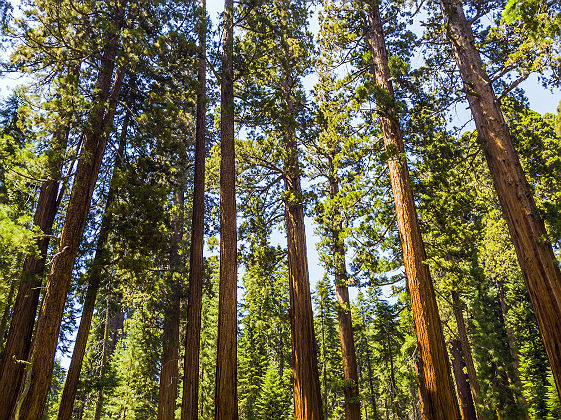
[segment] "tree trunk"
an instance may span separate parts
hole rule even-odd
[[[467,97],[479,136],[482,140],[487,162],[506,222],[508,226],[534,310],[559,394],[561,395],[561,274],[548,239],[544,224],[537,211],[533,197],[524,175],[507,126],[494,93],[492,85],[475,44],[471,28],[464,14],[461,2],[454,0],[441,0],[443,12],[448,28],[448,34],[460,73],[467,91]]]
[[[68,208],[57,251],[47,283],[43,302],[31,351],[30,364],[27,369],[25,381],[29,383],[24,387],[13,411],[15,417],[28,420],[40,419],[43,412],[50,383],[62,316],[76,256],[84,229],[94,188],[105,149],[107,137],[107,127],[111,126],[113,120],[112,105],[106,102],[117,103],[124,73],[118,72],[111,93],[111,84],[117,49],[117,35],[110,40],[104,52],[96,89],[97,93],[87,126],[93,128],[84,134],[84,141],[77,168]],[[117,13],[117,28],[121,26],[124,14],[124,0]]]
[[[110,322],[110,318],[109,314],[110,310],[110,299],[108,295],[106,301],[106,309],[103,340],[102,347],[102,355],[100,367],[100,388],[96,399],[96,403],[94,417],[95,420],[100,420],[103,403],[103,384],[105,373],[107,357],[108,357],[108,347]]]
[[[7,327],[8,321],[10,314],[14,296],[16,289],[16,280],[11,280],[10,287],[7,299],[6,300],[5,305],[0,324],[0,354],[2,353],[3,341]]]
[[[459,403],[463,420],[477,420],[477,418],[474,403],[468,382],[468,376],[463,372],[466,365],[462,356],[461,345],[460,340],[455,339],[451,341],[451,350],[453,371],[456,382],[456,386],[458,394]]]
[[[204,219],[205,163],[206,120],[206,0],[201,0],[200,17],[199,16],[201,26],[199,52],[199,70],[198,79],[199,89],[197,101],[196,122],[195,155],[191,241],[190,250],[190,261],[187,318],[185,341],[184,373],[181,420],[198,420],[199,363],[203,276]]]
[[[179,333],[180,311],[180,300],[178,296],[172,298],[172,302],[170,302],[165,314],[163,333],[163,351],[161,363],[161,369],[159,389],[158,409],[157,420],[171,420],[175,419],[175,414],[179,368],[178,364],[179,356]]]
[[[179,372],[179,357],[180,301],[181,290],[179,279],[175,276],[180,274],[181,270],[180,246],[183,233],[182,225],[183,221],[182,217],[184,200],[183,192],[180,187],[175,194],[176,213],[174,217],[174,231],[171,240],[169,253],[170,265],[169,294],[166,304],[163,331],[163,348],[159,388],[159,398],[157,420],[175,420],[175,413]]]
[[[471,348],[468,338],[464,317],[462,311],[462,302],[458,292],[455,289],[452,293],[452,306],[457,326],[459,339],[464,362],[466,366],[469,383],[478,419],[481,419],[481,415],[478,408],[480,401],[479,402],[480,389],[476,374]]]
[[[85,355],[88,336],[90,331],[91,323],[95,307],[97,295],[101,282],[102,271],[108,263],[106,247],[108,240],[110,229],[110,223],[109,209],[116,196],[116,192],[111,185],[107,195],[105,210],[97,243],[95,255],[88,274],[87,273],[88,284],[79,327],[75,342],[71,361],[65,382],[58,414],[58,420],[69,420],[71,419],[83,361]],[[120,138],[117,159],[114,167],[112,179],[114,178],[117,169],[121,167],[120,158],[123,154],[126,144],[126,139],[130,114],[127,112],[125,116]]]
[[[215,419],[220,420],[238,420],[237,398],[237,245],[236,202],[235,185],[236,179],[235,162],[234,119],[233,71],[233,0],[225,0],[225,15],[223,40],[221,99],[221,152],[220,175],[220,270],[219,303],[215,405]]]
[[[392,104],[379,103],[380,123],[385,145],[389,155],[388,161],[393,192],[406,276],[408,281],[417,338],[421,359],[420,369],[427,399],[422,405],[424,418],[439,420],[460,419],[460,414],[455,394],[434,291],[426,259],[425,251],[414,202],[404,150],[404,145],[395,108]],[[393,100],[393,88],[389,78],[388,60],[381,20],[377,1],[369,1],[368,17],[370,42],[373,58],[373,73],[376,83]],[[387,96],[381,102],[388,102]]]
[[[15,403],[20,386],[25,370],[25,364],[17,361],[24,361],[28,360],[38,303],[41,291],[42,279],[50,239],[46,236],[38,237],[36,244],[39,254],[30,254],[26,256],[16,298],[14,305],[7,339],[0,363],[0,419],[7,419]],[[57,197],[59,189],[59,180],[64,162],[64,155],[66,151],[72,115],[68,110],[61,110],[61,127],[53,133],[51,149],[48,157],[49,173],[49,179],[42,184],[34,217],[34,225],[40,228],[44,235],[52,234],[52,229],[58,206]]]
[[[308,267],[303,204],[297,143],[295,137],[294,127],[289,127],[286,133],[285,146],[287,153],[284,164],[285,208],[285,218],[287,237],[290,301],[291,341],[293,368],[293,384],[294,416],[295,420],[309,419],[314,420],[323,420],[322,400],[318,369],[311,297]],[[286,73],[283,89],[284,99],[288,114],[294,118],[294,106],[292,100],[292,77]],[[288,47],[285,43],[285,47],[288,56]]]
[[[340,341],[343,365],[344,385],[345,407],[345,420],[361,420],[358,382],[358,374],[357,363],[354,339],[348,287],[348,281],[345,258],[345,251],[344,242],[341,237],[342,233],[341,215],[338,213],[336,222],[338,229],[334,229],[332,233],[333,241],[333,257],[335,276],[338,319]],[[339,187],[334,175],[333,161],[331,156],[329,160],[330,166],[330,195],[331,199],[335,198],[338,192]]]

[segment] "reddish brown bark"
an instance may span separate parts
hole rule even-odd
[[[460,415],[452,379],[434,291],[426,259],[424,244],[422,239],[411,187],[408,169],[404,154],[404,145],[395,108],[389,101],[394,98],[392,85],[390,81],[387,55],[382,24],[377,1],[368,1],[369,38],[373,59],[372,71],[376,84],[385,91],[386,96],[379,106],[380,123],[386,149],[389,155],[388,163],[395,204],[398,227],[403,253],[403,259],[410,295],[420,358],[419,366],[426,399],[422,402],[423,418],[438,420],[460,419]]]
[[[297,145],[293,132],[288,134],[285,145],[287,152],[287,157],[284,163],[285,207],[285,219],[287,236],[290,298],[290,309],[293,375],[294,416],[295,420],[312,419],[324,419],[317,363],[316,345],[313,322],[313,317],[308,268],[303,205],[301,201],[302,193]],[[292,100],[287,83],[285,87],[285,101],[290,115],[294,115]]]
[[[468,338],[465,322],[462,310],[463,305],[460,297],[458,291],[452,291],[452,305],[458,331],[459,340],[461,347],[461,351],[463,356],[463,360],[466,366],[469,383],[478,419],[481,416],[478,409],[480,389],[476,374],[471,348]]]
[[[31,351],[30,362],[26,374],[25,385],[13,411],[16,417],[32,420],[41,418],[49,388],[62,316],[76,256],[85,225],[91,199],[104,152],[107,138],[107,128],[112,124],[113,115],[105,109],[111,109],[109,102],[118,100],[123,76],[123,72],[118,72],[111,92],[112,79],[117,47],[117,35],[109,42],[104,52],[96,89],[97,93],[87,126],[92,128],[84,133],[84,141],[77,168],[64,225],[62,231],[59,244],[48,279]],[[120,27],[124,14],[124,0],[117,11],[118,28]]]
[[[234,420],[238,419],[237,394],[237,243],[236,204],[235,184],[236,180],[235,164],[234,117],[233,64],[233,0],[225,0],[225,15],[223,40],[221,99],[221,152],[220,175],[220,278],[217,353],[215,416],[217,420]]]
[[[169,251],[170,268],[169,287],[164,314],[163,339],[163,351],[161,361],[161,367],[159,389],[158,420],[175,420],[175,413],[179,373],[179,339],[180,317],[180,301],[181,291],[178,276],[181,271],[181,259],[179,254],[181,239],[183,235],[183,220],[182,216],[184,200],[183,191],[176,191],[175,198],[176,213],[174,217],[174,228]]]
[[[58,420],[67,420],[71,419],[83,361],[84,358],[98,291],[101,283],[102,271],[105,267],[107,263],[107,254],[106,247],[110,230],[110,218],[108,215],[108,210],[115,197],[116,192],[111,185],[107,197],[104,216],[102,221],[94,258],[89,273],[87,274],[88,282],[80,323],[75,342],[71,361],[66,378],[59,408]],[[113,179],[116,171],[120,166],[120,156],[122,156],[125,148],[129,117],[128,112],[124,119],[122,130],[119,143],[118,154],[113,173]]]
[[[465,365],[461,349],[461,345],[459,340],[455,339],[451,341],[451,351],[453,372],[456,382],[456,387],[458,394],[459,403],[461,411],[462,420],[476,420],[477,418],[473,399],[468,381],[468,377],[464,371]]]
[[[184,371],[182,406],[181,420],[198,420],[199,363],[203,277],[204,215],[205,165],[206,117],[206,1],[202,0],[200,16],[202,26],[200,35],[199,56],[199,72],[198,77],[199,89],[197,101],[195,151],[195,160],[191,240],[187,319],[185,342]]]
[[[7,340],[0,364],[0,419],[7,419],[15,402],[25,369],[25,364],[16,362],[18,360],[26,361],[28,357],[41,289],[43,274],[50,237],[44,236],[37,239],[36,245],[39,253],[27,255],[23,266],[21,279],[13,309]],[[49,154],[49,179],[42,184],[34,217],[34,225],[39,227],[45,235],[50,235],[58,207],[57,197],[59,189],[59,184],[70,127],[71,113],[66,110],[61,110],[61,127],[53,134],[51,150]]]
[[[179,368],[178,364],[179,356],[179,332],[180,310],[180,301],[178,296],[174,296],[171,300],[165,314],[163,333],[163,350],[161,362],[161,368],[159,390],[159,398],[157,420],[171,420],[175,419],[175,414]]]
[[[339,331],[341,349],[343,365],[345,408],[345,420],[361,420],[358,382],[358,372],[356,354],[354,339],[348,287],[348,281],[345,258],[345,251],[344,242],[341,237],[342,232],[341,215],[336,216],[339,221],[335,221],[337,228],[332,230],[333,250],[333,260],[334,266],[337,304]],[[329,158],[330,174],[329,180],[330,184],[330,196],[333,200],[338,192],[338,184],[335,178],[332,157]]]
[[[446,20],[448,33],[459,70],[467,92],[467,97],[479,136],[482,140],[485,156],[502,209],[503,216],[506,220],[535,313],[558,391],[561,396],[561,274],[548,239],[544,224],[537,211],[534,200],[512,142],[511,136],[501,111],[490,80],[475,44],[471,27],[464,14],[461,2],[454,0],[441,0],[442,10]]]

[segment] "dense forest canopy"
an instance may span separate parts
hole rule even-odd
[[[528,0],[237,0],[81,0],[0,0],[0,76],[4,84],[0,96],[0,420],[79,419],[436,419],[561,419],[561,107],[553,101],[561,86],[561,7],[558,1]]]

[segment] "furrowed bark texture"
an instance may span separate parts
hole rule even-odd
[[[422,402],[423,418],[435,420],[459,419],[460,415],[451,374],[434,291],[428,267],[425,263],[426,256],[414,202],[407,165],[404,154],[404,145],[395,109],[392,105],[382,104],[380,110],[380,123],[386,149],[390,155],[388,162],[397,218],[399,233],[402,246],[404,264],[410,295],[420,357],[420,379],[425,382],[422,386],[426,400]],[[370,42],[373,58],[373,71],[376,84],[384,90],[386,94],[384,101],[394,100],[393,88],[389,79],[388,59],[378,5],[376,1],[369,1],[368,17],[370,29]]]
[[[285,141],[286,155],[284,163],[284,186],[285,218],[287,237],[290,301],[291,341],[293,378],[294,419],[299,420],[309,419],[316,420],[323,420],[324,416],[322,405],[322,400],[318,369],[308,266],[303,204],[295,126],[295,114],[292,91],[294,82],[289,69],[285,69],[282,90],[287,113],[292,118],[293,126],[286,128],[286,137]],[[288,43],[284,42],[283,47],[287,57],[290,53]]]
[[[177,209],[174,218],[174,228],[169,251],[170,266],[169,293],[166,304],[163,331],[163,348],[159,388],[158,420],[175,420],[175,413],[179,373],[179,340],[180,318],[180,298],[181,292],[179,278],[181,271],[181,259],[179,253],[181,240],[183,235],[183,220],[182,215],[183,211],[184,197],[181,187],[175,194],[175,205]]]
[[[294,416],[295,420],[312,419],[324,419],[317,361],[316,345],[313,322],[313,317],[308,268],[303,205],[301,201],[302,189],[301,187],[297,145],[293,134],[286,143],[287,157],[284,164],[285,206],[285,219],[287,234],[290,300],[291,340],[293,371],[293,382]],[[285,94],[289,112],[294,115],[290,96]]]
[[[462,420],[476,420],[477,417],[473,400],[468,382],[468,378],[464,370],[466,366],[462,357],[461,345],[459,340],[455,339],[451,343],[451,350],[453,371],[456,382],[456,386],[458,393],[458,397],[462,416]]]
[[[23,267],[21,279],[13,309],[7,340],[0,364],[0,419],[7,419],[16,400],[18,391],[25,371],[26,364],[15,362],[19,360],[27,361],[28,357],[41,289],[43,273],[50,239],[46,237],[39,237],[36,243],[39,255],[27,255]],[[52,145],[49,160],[49,167],[50,179],[44,182],[41,187],[34,219],[34,225],[38,226],[45,235],[50,235],[58,207],[57,199],[59,188],[59,179],[61,175],[70,128],[71,114],[62,110],[63,125],[53,134]]]
[[[474,403],[476,410],[477,418],[481,419],[477,406],[479,403],[479,399],[480,389],[476,374],[471,348],[471,346],[468,339],[466,326],[462,310],[463,303],[457,291],[452,291],[452,304],[454,316],[456,321],[463,360],[466,366],[469,383]]]
[[[538,214],[534,200],[513,145],[511,136],[480,56],[475,44],[471,27],[464,14],[462,4],[454,0],[441,0],[442,9],[447,25],[448,34],[460,73],[467,92],[467,97],[478,133],[482,141],[486,159],[500,203],[516,252],[535,313],[558,391],[561,395],[561,274],[554,256],[551,244],[547,237],[544,223]]]
[[[220,272],[217,356],[215,411],[215,419],[220,420],[238,420],[237,398],[237,351],[236,347],[237,339],[237,227],[236,223],[235,166],[233,69],[233,0],[225,0],[225,17],[223,41],[221,100],[221,152],[220,175]]]
[[[31,350],[30,365],[26,373],[27,386],[23,389],[12,414],[17,418],[29,420],[41,419],[50,383],[61,321],[76,255],[83,232],[92,196],[105,148],[107,137],[106,129],[112,124],[113,116],[106,108],[112,109],[107,99],[117,102],[124,73],[118,71],[111,95],[111,85],[116,53],[117,35],[110,41],[104,52],[96,89],[98,93],[89,117],[90,130],[85,133],[83,147],[78,164],[65,221],[56,255],[50,272]],[[118,20],[120,28],[124,13],[124,3],[121,3]]]
[[[199,70],[198,79],[199,89],[197,101],[195,151],[195,160],[191,240],[187,319],[185,342],[184,371],[182,406],[181,420],[198,420],[198,412],[199,366],[203,277],[204,216],[205,164],[206,118],[206,1],[202,0],[200,16],[202,28],[200,36],[199,55]]]
[[[178,364],[179,356],[179,333],[180,311],[180,301],[178,296],[172,297],[165,314],[163,333],[163,350],[161,364],[161,370],[159,387],[158,408],[157,420],[171,420],[175,419],[175,414],[179,368]]]
[[[71,419],[83,361],[85,355],[88,336],[89,334],[98,291],[101,284],[102,272],[108,262],[106,248],[110,230],[110,218],[108,214],[108,210],[115,198],[116,192],[114,188],[110,186],[107,197],[104,215],[102,220],[94,258],[91,265],[88,275],[88,285],[82,311],[82,314],[75,342],[71,361],[66,378],[58,414],[58,420],[69,420]],[[121,164],[120,158],[125,150],[126,138],[128,128],[129,114],[127,113],[124,120],[119,143],[118,154],[113,173],[113,179],[115,176],[116,170],[120,168]]]
[[[349,293],[347,284],[348,280],[346,267],[344,242],[341,238],[342,228],[341,222],[338,222],[338,229],[334,229],[332,233],[333,241],[333,256],[338,316],[339,332],[343,366],[345,406],[345,420],[361,420],[358,382],[358,372],[350,305]],[[336,196],[339,188],[337,181],[333,175],[333,161],[330,157],[330,195],[333,200]],[[341,219],[340,213],[338,218]]]

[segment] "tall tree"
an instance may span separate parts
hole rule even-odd
[[[39,255],[33,253],[26,256],[14,305],[7,339],[0,363],[0,417],[9,415],[8,411],[13,404],[23,376],[25,365],[16,361],[27,360],[31,342],[32,333],[40,295],[42,280],[42,274],[44,270],[51,233],[58,206],[59,184],[64,161],[73,113],[71,108],[62,107],[57,118],[58,127],[54,131],[48,156],[48,180],[43,183],[41,187],[34,218],[34,224],[40,228],[44,235],[39,237],[36,243]],[[76,75],[72,72],[61,80],[61,86],[70,87],[70,95],[76,89],[77,83]],[[65,98],[67,94],[61,88],[60,96]]]
[[[507,223],[535,312],[558,390],[561,394],[561,272],[555,258],[543,221],[537,212],[536,206],[523,171],[508,128],[495,95],[491,81],[486,71],[475,43],[471,27],[464,13],[462,3],[455,0],[441,0],[442,9],[445,19],[452,48],[467,94],[467,99],[480,137],[487,162],[505,219]]]
[[[438,419],[460,419],[460,414],[455,394],[434,291],[428,267],[425,263],[426,255],[419,225],[404,152],[404,145],[394,103],[393,89],[389,75],[388,60],[381,18],[377,1],[369,1],[367,12],[369,27],[368,36],[372,54],[372,71],[375,82],[381,90],[378,106],[381,128],[389,157],[388,161],[403,255],[405,270],[411,298],[414,321],[421,359],[420,374],[421,385],[426,391],[421,410],[425,418]]]
[[[102,57],[96,88],[96,93],[84,137],[83,146],[77,168],[64,226],[61,235],[57,253],[52,265],[30,355],[29,364],[26,370],[26,378],[16,405],[12,405],[11,409],[17,418],[39,419],[42,415],[50,381],[62,315],[73,267],[84,227],[97,177],[105,149],[108,128],[112,125],[116,105],[119,99],[124,72],[121,70],[117,71],[113,80],[119,40],[119,32],[124,24],[126,0],[122,0],[113,10],[113,33],[109,35]]]
[[[181,420],[196,420],[198,416],[199,366],[202,298],[203,286],[203,273],[204,218],[205,208],[204,202],[205,180],[206,107],[206,38],[207,34],[206,11],[206,0],[201,0],[199,16],[199,54],[195,150],[195,166],[193,186],[193,201],[191,233],[190,260],[187,312],[187,324],[185,336],[185,348],[182,405]]]
[[[79,378],[93,315],[98,291],[102,283],[102,271],[107,264],[108,256],[108,242],[111,226],[110,207],[117,193],[114,186],[110,186],[107,198],[94,258],[90,269],[87,274],[88,282],[80,323],[74,346],[71,362],[68,371],[61,399],[58,416],[59,420],[71,419]],[[130,114],[127,113],[121,129],[120,139],[112,179],[116,178],[116,174],[121,166],[125,148]]]
[[[225,0],[221,82],[221,118],[220,125],[221,147],[220,174],[220,272],[218,329],[216,375],[215,419],[238,419],[237,396],[237,250],[236,197],[235,144],[234,121],[234,76],[233,72],[234,32],[234,11],[233,0]]]

